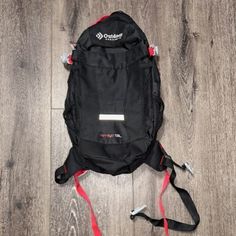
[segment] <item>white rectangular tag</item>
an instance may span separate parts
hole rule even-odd
[[[125,120],[124,115],[125,114],[99,114],[99,120],[105,120],[110,121],[108,120],[114,121],[112,120],[117,121],[123,121]]]

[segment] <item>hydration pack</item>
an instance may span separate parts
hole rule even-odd
[[[131,220],[140,217],[144,218],[155,226],[164,227],[167,236],[169,229],[180,231],[194,231],[201,220],[196,208],[188,192],[176,186],[175,181],[176,175],[175,166],[183,170],[191,170],[187,162],[181,166],[173,161],[156,138],[157,133],[163,121],[164,104],[160,95],[160,75],[154,58],[155,48],[150,46],[144,33],[131,17],[121,11],[117,11],[108,16],[104,17],[84,31],[77,42],[70,58],[72,63],[68,83],[68,90],[63,114],[68,130],[72,145],[67,158],[63,165],[55,171],[55,181],[60,184],[65,183],[70,177],[74,176],[77,192],[87,201],[90,208],[93,234],[97,236],[101,235],[90,200],[80,184],[78,177],[89,170],[106,174],[117,175],[132,172],[144,163],[148,165],[157,171],[163,171],[165,175],[161,196],[169,182],[179,194],[193,221],[193,224],[182,223],[165,217],[165,212],[160,201],[160,208],[163,219],[152,219],[143,212],[144,207],[140,207],[131,211],[130,216]]]

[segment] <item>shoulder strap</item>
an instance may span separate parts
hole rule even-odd
[[[180,195],[181,199],[193,220],[194,224],[189,224],[166,218],[158,219],[153,219],[141,212],[134,215],[133,214],[129,217],[133,220],[137,217],[141,217],[145,219],[150,222],[153,226],[158,227],[165,227],[165,223],[167,220],[168,228],[170,229],[178,231],[191,231],[195,230],[200,222],[200,217],[197,210],[195,205],[189,193],[184,189],[180,188],[175,185],[176,171],[175,173],[174,165],[182,169],[186,169],[186,167],[184,166],[180,166],[173,161],[166,153],[162,146],[160,145],[162,152],[162,158],[158,158],[156,159],[161,159],[161,165],[165,166],[166,168],[170,168],[171,170],[170,178],[169,179],[171,184],[178,193]]]

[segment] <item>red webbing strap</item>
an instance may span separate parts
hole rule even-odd
[[[79,176],[80,176],[86,173],[88,171],[81,170],[74,174],[74,180],[77,193],[86,201],[90,209],[90,214],[91,224],[94,236],[102,236],[101,232],[97,224],[96,216],[95,215],[92,206],[91,202],[88,196],[80,184],[79,179],[78,180]]]
[[[165,174],[165,176],[163,182],[161,192],[159,198],[159,208],[161,213],[164,220],[164,228],[166,236],[169,236],[168,225],[167,219],[166,218],[165,211],[162,201],[162,197],[170,181],[170,175],[168,171],[166,169]]]

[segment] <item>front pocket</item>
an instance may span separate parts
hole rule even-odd
[[[80,113],[82,117],[81,122],[81,137],[84,139],[104,143],[115,144],[127,142],[129,140],[126,129],[125,122],[124,104],[127,85],[127,78],[125,69],[120,69],[92,67],[81,64],[79,80],[81,94],[80,101]],[[124,120],[107,120],[101,119],[101,115],[105,115],[105,117],[113,115],[117,115],[124,116]]]
[[[146,82],[144,82],[150,78],[150,66],[142,65],[139,63],[119,68],[91,66],[80,61],[79,71],[80,97],[80,111],[81,117],[80,134],[83,139],[94,141],[102,143],[117,144],[132,142],[134,140],[146,137],[148,126],[150,126],[147,121],[151,117],[145,113],[147,113],[146,108]],[[100,120],[98,116],[102,114],[112,115],[123,115],[125,120]]]

